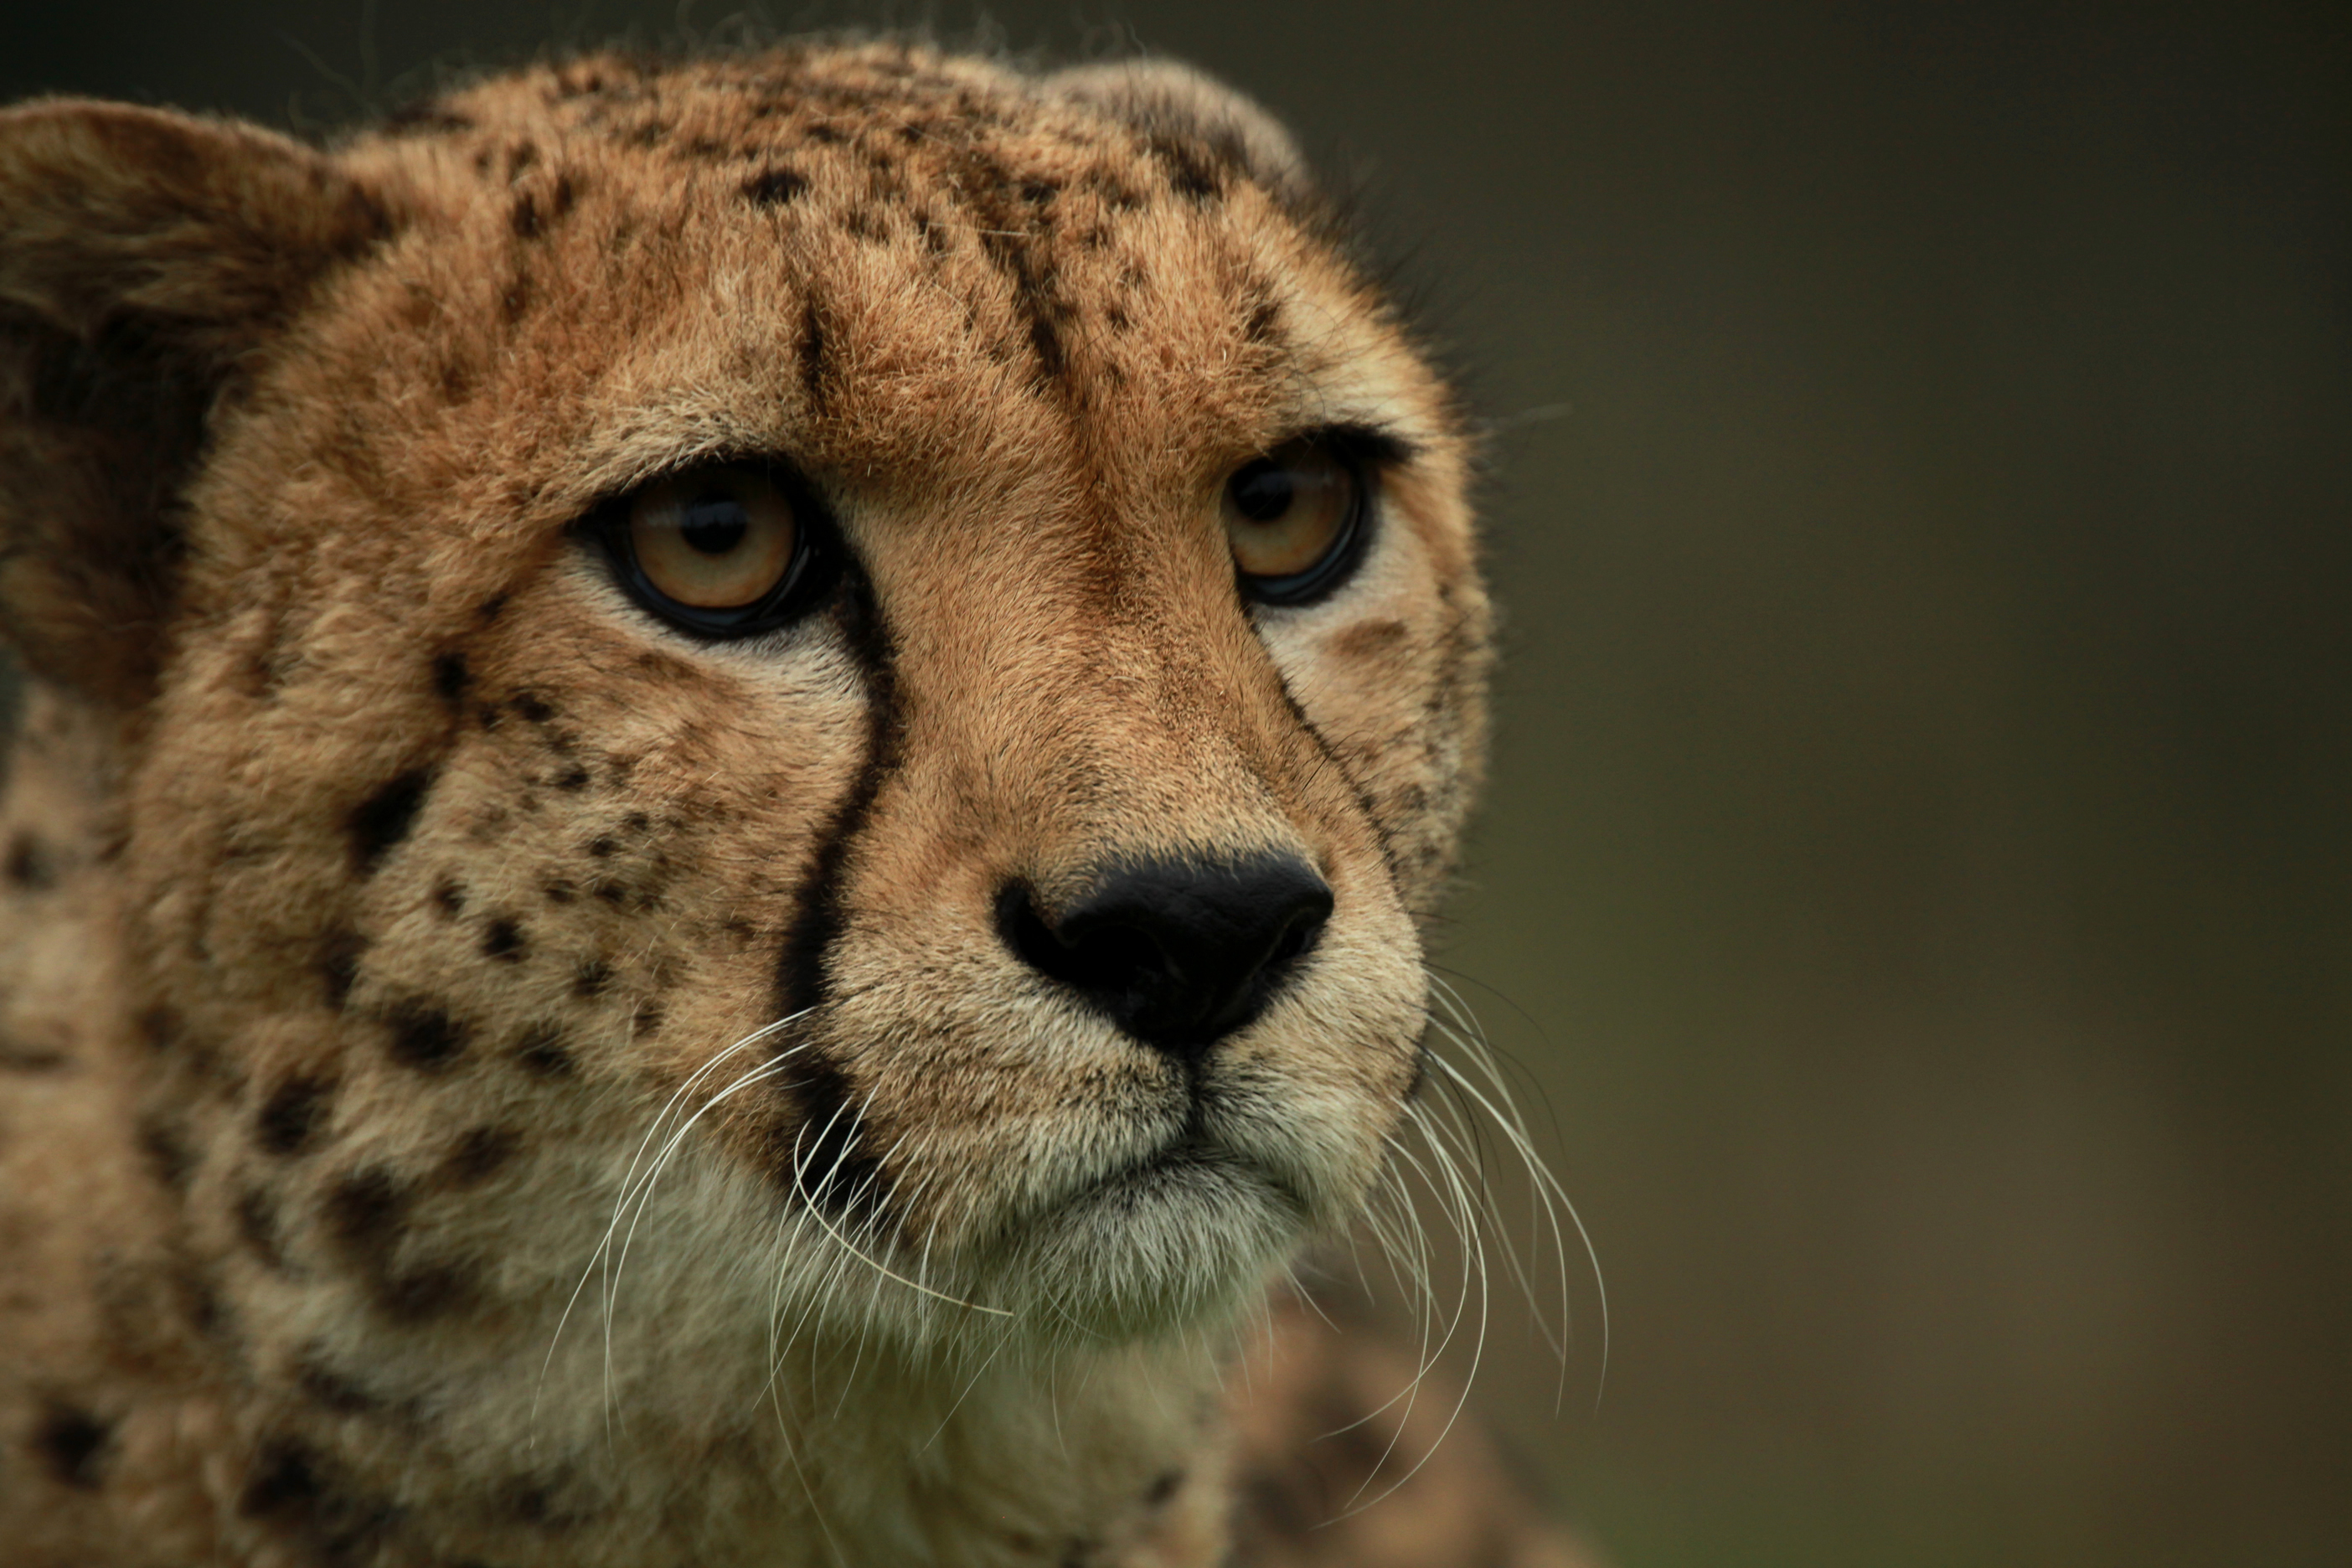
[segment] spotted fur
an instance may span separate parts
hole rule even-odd
[[[0,606],[29,681],[0,832],[0,1506],[18,1563],[92,1564],[1213,1563],[1233,1528],[1223,1347],[1287,1258],[1358,1211],[1417,1082],[1425,1001],[1416,923],[1433,910],[1478,770],[1489,611],[1474,564],[1460,418],[1265,116],[1182,68],[1146,63],[1041,75],[887,41],[684,61],[596,55],[484,81],[321,153],[243,125],[63,100],[0,113]],[[1123,858],[1266,852],[1311,864],[1337,900],[1322,941],[1258,1018],[1189,1067],[1144,1048],[1008,949],[991,911],[1004,885],[1066,900]],[[604,499],[698,458],[785,457],[828,497],[851,554],[822,605],[791,628],[737,645],[695,642],[631,604],[575,526]],[[1371,555],[1340,595],[1297,611],[1244,604],[1214,513],[1223,475],[1306,428],[1372,429],[1387,445]]]

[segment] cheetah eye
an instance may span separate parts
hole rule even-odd
[[[658,479],[612,504],[599,518],[599,531],[628,589],[646,607],[689,632],[719,638],[747,636],[782,625],[804,605],[811,577],[812,530],[804,525],[809,504],[771,471],[752,464],[709,464]]]
[[[1222,517],[1244,595],[1260,602],[1286,605],[1309,604],[1339,586],[1360,555],[1363,537],[1366,482],[1362,468],[1332,441],[1310,437],[1293,440],[1234,470],[1223,486]]]

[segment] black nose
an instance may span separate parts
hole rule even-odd
[[[1332,891],[1309,866],[1293,857],[1268,855],[1239,860],[1164,860],[1124,863],[1104,872],[1087,893],[1053,916],[1040,911],[1025,884],[1009,884],[998,900],[999,924],[1010,947],[1034,968],[1080,991],[1131,1037],[1172,1055],[1190,1058],[1253,1019],[1286,968],[1314,945],[1333,909]]]

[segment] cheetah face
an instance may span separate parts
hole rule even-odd
[[[1462,437],[1444,390],[1318,216],[1278,132],[1222,96],[1205,110],[1100,72],[1038,79],[878,47],[807,87],[789,56],[678,72],[593,60],[491,83],[321,162],[380,213],[379,235],[310,286],[219,407],[186,510],[186,554],[129,798],[144,984],[216,1078],[200,1183],[230,1194],[289,1161],[314,1163],[321,1198],[272,1216],[288,1268],[395,1320],[560,1301],[635,1195],[674,1268],[699,1255],[782,1297],[939,1331],[978,1312],[1117,1339],[1225,1310],[1310,1235],[1345,1226],[1379,1172],[1417,1075],[1425,993],[1416,921],[1437,894],[1476,769],[1487,613],[1472,559]]]

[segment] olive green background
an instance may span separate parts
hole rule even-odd
[[[1274,106],[1352,187],[1404,290],[1494,426],[1490,561],[1509,613],[1495,784],[1442,957],[1546,1100],[1541,1136],[1597,1239],[1614,1316],[1605,1395],[1589,1276],[1560,1415],[1546,1354],[1507,1303],[1481,1392],[1623,1568],[1717,1564],[2314,1564],[2352,1561],[2352,645],[2345,605],[2352,564],[2352,51],[2342,5],[1257,5],[1088,1],[997,6],[1003,38],[1066,54],[1142,45],[1198,60]],[[247,3],[10,6],[0,23],[0,92],[81,89],[322,127],[445,65],[677,22],[668,7]],[[772,18],[786,27],[885,16],[839,5]]]

